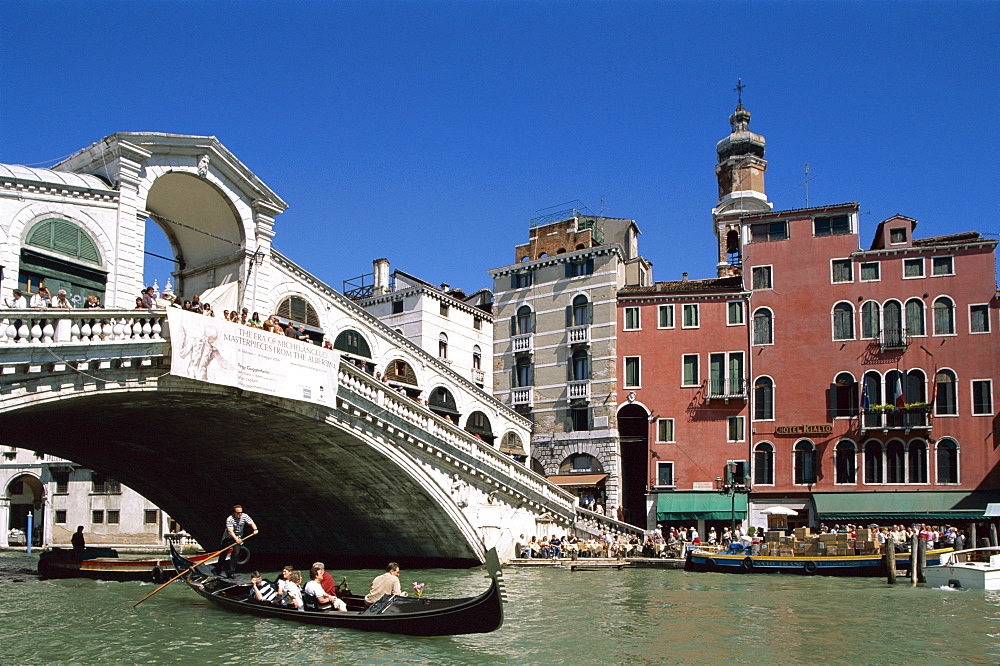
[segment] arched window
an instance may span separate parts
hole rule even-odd
[[[451,392],[445,387],[440,386],[434,388],[431,392],[428,399],[428,407],[434,412],[457,423],[460,415],[457,409],[455,400]]]
[[[17,284],[27,297],[45,286],[54,297],[60,289],[65,289],[73,307],[82,307],[87,294],[93,294],[103,301],[107,282],[107,271],[103,269],[101,256],[96,243],[82,228],[70,221],[57,218],[49,218],[37,223],[28,231],[20,253],[19,264],[16,269]]]
[[[384,378],[388,382],[400,383],[412,386],[417,386],[417,379],[414,371],[408,363],[400,359],[396,359],[387,364]]]
[[[577,349],[572,353],[570,361],[570,380],[586,380],[590,379],[589,357],[586,351],[582,349]]]
[[[868,301],[863,304],[862,309],[862,322],[861,337],[864,339],[873,339],[878,337],[880,333],[880,325],[881,315],[879,303],[872,301]]]
[[[289,296],[282,300],[278,306],[275,313],[277,316],[314,327],[320,327],[320,321],[317,312],[313,306],[303,298],[298,296]]]
[[[519,356],[515,363],[514,382],[514,387],[527,387],[533,385],[533,369],[530,359],[526,356]]]
[[[937,482],[940,484],[955,484],[959,483],[958,452],[958,447],[954,440],[948,439],[941,439],[937,445]]]
[[[753,322],[753,344],[762,345],[773,344],[773,316],[771,311],[766,308],[761,308],[754,313]]]
[[[906,372],[903,378],[903,385],[904,405],[910,405],[926,402],[926,378],[922,370],[917,369],[913,369]],[[904,419],[903,427],[920,427],[926,424],[924,412],[913,412],[908,412],[903,415]]]
[[[883,482],[883,467],[882,448],[881,443],[875,440],[871,440],[865,444],[864,453],[865,464],[864,477],[864,483],[869,484],[879,484]]]
[[[571,326],[583,326],[591,323],[592,315],[592,310],[589,302],[586,296],[582,295],[578,295],[572,300],[570,323]]]
[[[525,455],[525,452],[519,436],[513,432],[508,432],[503,438],[501,446],[501,452],[514,455]]]
[[[941,415],[958,415],[957,404],[957,378],[954,372],[947,369],[939,371],[936,376],[936,386],[935,409],[936,414]]]
[[[850,373],[845,372],[837,375],[834,382],[831,386],[830,404],[832,417],[852,417],[857,415],[859,410],[859,388],[858,384]]]
[[[482,363],[482,359],[481,348],[476,344],[473,349],[473,369],[481,370]]]
[[[835,305],[833,312],[833,340],[850,340],[854,338],[854,310],[852,304],[843,302]]]
[[[559,473],[562,474],[585,473],[603,473],[603,468],[599,460],[592,455],[579,453],[576,453],[569,456],[560,464]]]
[[[900,484],[905,483],[905,456],[902,442],[898,440],[892,440],[886,445],[885,466],[885,477],[886,483],[895,484]]]
[[[469,416],[466,423],[465,430],[488,444],[492,445],[496,437],[492,433],[491,425],[486,415],[480,411],[474,411]]]
[[[810,442],[806,440],[801,440],[795,444],[794,451],[794,473],[795,477],[794,482],[797,484],[815,484],[817,475],[815,449],[814,445]]]
[[[439,334],[438,355],[440,359],[445,360],[448,358],[448,336],[443,332]]]
[[[899,371],[894,369],[887,372],[884,377],[886,404],[896,404],[897,390],[902,395],[903,387],[903,374]],[[905,405],[905,396],[903,400]]]
[[[766,376],[756,378],[754,389],[754,420],[774,420],[774,385],[772,379]]]
[[[882,404],[882,376],[876,371],[869,371],[864,374],[861,402],[862,407],[867,409],[872,406]],[[881,425],[881,415],[878,413],[870,413],[866,412],[863,416],[865,427],[876,427]]]
[[[512,335],[525,335],[531,333],[533,330],[534,319],[533,314],[529,306],[525,305],[518,308],[515,316],[512,321]]]
[[[933,310],[934,335],[951,335],[955,334],[955,307],[953,302],[950,298],[942,296],[935,300],[932,308]]]
[[[102,262],[100,254],[94,241],[81,229],[75,224],[66,220],[55,218],[49,218],[33,226],[24,244],[48,250],[83,262],[100,266]]]
[[[883,343],[889,346],[897,347],[903,345],[903,335],[902,308],[899,302],[892,300],[885,303],[883,307],[883,316],[882,337]]]
[[[925,440],[915,440],[910,442],[908,453],[908,471],[909,483],[924,484],[928,483],[927,446]]]
[[[855,484],[857,480],[856,477],[856,447],[853,442],[846,440],[842,440],[837,445],[835,453],[835,483],[840,484]]]
[[[767,442],[757,443],[754,449],[754,485],[774,485],[774,450],[772,444]]]
[[[926,334],[925,328],[924,305],[920,299],[910,299],[906,304],[905,309],[906,331],[908,337],[923,336]]]
[[[371,358],[371,352],[368,344],[364,337],[354,330],[349,329],[339,333],[334,343],[335,349],[366,358]]]

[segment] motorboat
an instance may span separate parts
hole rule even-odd
[[[993,590],[1000,590],[1000,547],[981,547],[951,552],[941,558],[940,564],[926,567],[924,571],[926,583],[929,587],[942,587]]]

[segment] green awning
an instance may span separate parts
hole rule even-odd
[[[658,493],[657,498],[657,522],[670,521],[731,520],[735,512],[735,519],[742,520],[747,516],[747,495],[738,493],[732,497],[714,492],[680,492]]]
[[[1000,501],[1000,492],[984,491],[918,491],[914,492],[872,492],[812,493],[818,520],[886,521],[923,520],[957,520],[983,518],[988,503]]]

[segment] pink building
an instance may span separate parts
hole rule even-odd
[[[760,510],[780,504],[797,512],[789,524],[922,522],[964,524],[985,516],[989,502],[1000,502],[1000,459],[995,388],[1000,380],[1000,303],[996,282],[996,242],[973,232],[915,239],[916,220],[898,215],[879,224],[869,249],[861,249],[857,203],[775,212],[764,194],[764,139],[748,130],[750,114],[740,105],[731,118],[733,133],[718,144],[720,199],[714,213],[719,244],[718,277],[625,288],[619,292],[619,386],[623,473],[627,472],[625,439],[644,449],[647,472],[643,491],[648,523],[696,524],[702,529],[748,518],[752,526],[768,524]],[[640,507],[639,482],[635,473],[623,479],[624,505]],[[729,482],[741,492],[718,493]]]

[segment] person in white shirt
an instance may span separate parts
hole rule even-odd
[[[22,292],[18,289],[13,289],[13,298],[5,300],[7,307],[13,309],[27,309],[28,303]]]
[[[305,586],[304,590],[305,594],[316,598],[316,610],[326,610],[332,607],[338,611],[346,611],[347,607],[345,602],[333,595],[328,595],[322,586],[321,581],[323,577],[324,570],[314,566],[311,570],[311,580]]]
[[[49,308],[50,296],[48,289],[44,287],[40,287],[37,293],[32,295],[29,304],[31,308]]]
[[[57,296],[51,301],[50,307],[65,309],[72,309],[72,305],[67,296],[67,292],[61,288],[57,293]]]

